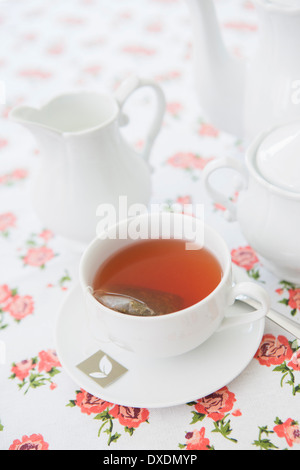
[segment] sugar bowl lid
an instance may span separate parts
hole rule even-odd
[[[300,0],[265,0],[265,3],[266,5],[275,6],[286,8],[298,8],[300,5]]]
[[[282,126],[275,129],[267,135],[258,148],[256,156],[256,165],[259,172],[265,180],[274,185],[283,189],[296,193],[300,193],[300,120],[299,122]]]

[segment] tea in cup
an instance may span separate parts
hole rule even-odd
[[[116,226],[109,227],[104,237],[96,238],[85,250],[80,263],[80,281],[86,300],[87,317],[90,329],[94,337],[101,342],[111,342],[142,357],[158,358],[174,356],[188,352],[201,344],[217,331],[227,328],[255,321],[264,317],[269,309],[269,296],[262,287],[250,282],[233,285],[230,253],[225,242],[217,232],[202,221],[191,216],[177,213],[162,212],[160,214],[148,213],[118,222],[118,230],[123,233],[127,232],[128,237],[115,238]],[[261,308],[248,314],[242,313],[231,318],[225,317],[227,307],[233,304],[236,298],[241,295],[245,295],[253,298],[261,304]],[[150,228],[144,239],[138,239],[129,237],[132,223]],[[171,229],[166,237],[165,226],[168,221]],[[179,237],[177,231],[178,227],[184,227]]]

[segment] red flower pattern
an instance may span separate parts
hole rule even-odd
[[[291,418],[289,418],[283,423],[275,426],[273,430],[277,435],[277,436],[281,438],[285,438],[287,443],[289,447],[293,447],[294,444],[300,444],[300,429],[298,424],[294,422]]]
[[[24,296],[16,295],[12,297],[10,301],[5,308],[5,309],[11,316],[15,318],[15,320],[21,320],[27,316],[33,313],[34,309],[34,302],[31,296]]]
[[[85,414],[91,415],[92,413],[96,413],[96,414],[100,413],[106,409],[111,407],[114,406],[110,403],[94,396],[91,394],[81,389],[81,391],[77,393],[76,400],[76,405],[80,408],[82,413],[87,413]]]
[[[278,336],[278,338],[270,334],[267,334],[263,336],[260,346],[258,350],[255,355],[255,358],[258,359],[259,363],[268,367],[272,365],[277,365],[281,364],[285,361],[291,359],[293,352],[286,337],[282,336]]]
[[[231,411],[236,400],[234,394],[229,391],[227,387],[223,387],[222,389],[203,398],[198,400],[195,408],[198,413],[203,414],[215,421],[222,420],[227,412]]]
[[[45,246],[40,246],[42,247],[37,247],[29,249],[26,255],[23,260],[25,265],[29,265],[35,267],[40,267],[44,266],[46,262],[50,261],[54,256],[53,250],[52,249]]]
[[[13,441],[13,443],[9,448],[9,450],[48,450],[49,446],[49,445],[46,441],[45,443],[43,436],[40,434],[33,434],[29,437],[25,435],[22,437],[22,441],[18,440],[18,439]]]
[[[199,135],[204,136],[210,137],[214,137],[215,138],[219,136],[219,130],[210,124],[204,123],[202,123],[199,130]]]
[[[14,227],[16,222],[16,218],[15,215],[10,212],[8,212],[6,213],[0,214],[0,231],[6,231],[8,228],[13,227]]]
[[[205,158],[190,152],[179,152],[167,160],[167,163],[174,167],[182,168],[187,169],[198,169],[203,170],[208,163],[214,159],[214,157],[209,157]]]
[[[296,288],[298,289],[290,289],[289,292],[289,300],[288,305],[293,309],[295,309],[300,310],[300,288]]]
[[[199,430],[201,431],[195,430],[192,432],[188,432],[185,437],[186,439],[186,449],[189,450],[209,450],[210,446],[210,442],[208,438],[205,438],[205,428],[203,427]]]
[[[38,356],[39,356],[38,370],[39,372],[46,371],[44,372],[49,372],[55,367],[61,367],[61,365],[56,352],[55,350],[48,350],[46,351],[42,350],[44,351],[39,352]]]
[[[248,271],[252,269],[259,261],[259,260],[254,250],[249,246],[244,246],[246,247],[240,247],[231,251],[231,256],[233,264],[234,263],[238,266],[243,268]]]
[[[11,372],[21,381],[23,381],[29,375],[30,371],[36,367],[36,363],[31,359],[29,360],[24,360],[12,366]]]
[[[120,424],[129,428],[137,428],[139,425],[147,420],[149,416],[149,412],[147,409],[139,408],[127,407],[123,406],[115,405],[113,409],[110,410],[110,415],[119,420]]]
[[[0,285],[0,304],[2,304],[6,302],[11,296],[12,295],[11,291],[7,285],[6,284],[4,285]]]
[[[295,351],[291,358],[291,361],[287,365],[296,371],[300,371],[300,349],[296,350],[298,351]]]

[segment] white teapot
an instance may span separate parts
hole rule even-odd
[[[223,205],[227,210],[228,220],[239,222],[241,230],[248,242],[264,261],[265,266],[282,279],[300,285],[300,160],[299,156],[300,142],[300,121],[299,121],[274,128],[259,135],[250,146],[246,154],[245,165],[236,159],[228,157],[210,162],[205,169],[203,176],[206,189],[214,202]],[[211,174],[221,168],[230,168],[235,170],[242,176],[243,186],[238,197],[237,203],[233,203],[229,198],[214,187],[210,178]]]
[[[12,110],[10,118],[28,128],[35,136],[41,150],[40,167],[35,180],[32,196],[32,203],[38,216],[45,226],[61,236],[78,242],[87,243],[96,236],[97,219],[96,212],[100,204],[112,204],[117,210],[120,196],[126,196],[128,205],[137,203],[148,205],[151,194],[151,174],[148,162],[151,148],[161,127],[165,109],[165,98],[161,89],[155,82],[133,76],[124,82],[114,95],[89,92],[82,92],[66,94],[57,97],[40,109],[21,106]],[[128,97],[136,90],[145,86],[152,87],[156,93],[157,105],[154,121],[146,139],[144,152],[140,155],[126,142],[120,131],[120,126],[128,123],[127,116],[122,113],[123,106]]]
[[[300,63],[299,59],[300,39],[300,0],[253,0],[257,11],[259,22],[259,36],[256,52],[250,60],[242,60],[230,55],[224,44],[218,24],[213,0],[186,0],[191,13],[191,21],[193,26],[195,73],[195,85],[200,105],[215,126],[241,138],[249,141],[268,127],[283,124],[290,121],[300,119]]]

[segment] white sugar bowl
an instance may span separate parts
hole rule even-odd
[[[270,130],[259,135],[246,152],[245,165],[234,158],[225,158],[211,162],[204,171],[204,183],[207,191],[215,203],[222,204],[227,210],[228,219],[232,221],[237,220],[247,241],[262,259],[266,267],[280,278],[293,283],[300,284],[300,120]],[[237,203],[233,203],[227,196],[216,189],[210,180],[210,174],[221,168],[230,168],[236,170],[243,178],[243,185],[239,195]]]

